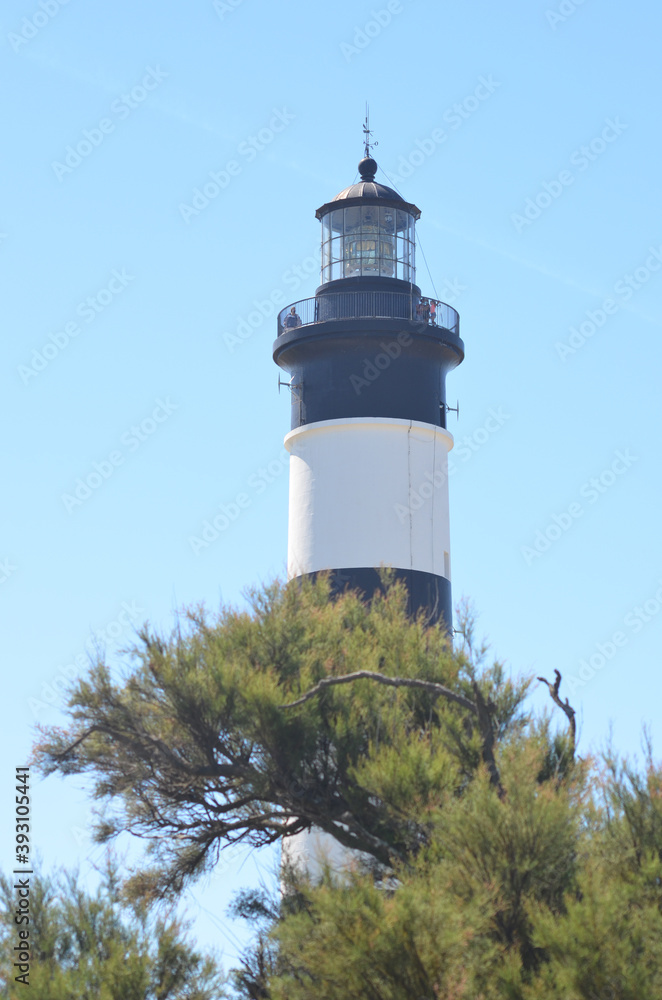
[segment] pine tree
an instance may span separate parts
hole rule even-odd
[[[77,874],[62,870],[48,875],[38,865],[30,877],[29,945],[30,955],[28,978],[17,983],[14,949],[18,939],[14,917],[15,895],[12,881],[0,875],[0,896],[3,905],[0,923],[0,980],[2,997],[12,1000],[28,996],[33,1000],[220,1000],[227,995],[215,961],[196,952],[187,939],[185,922],[172,914],[153,914],[143,904],[130,906],[122,901],[118,868],[110,861],[103,872],[100,886],[94,894],[88,891]]]
[[[271,899],[249,894],[235,908],[257,928],[256,942],[234,977],[238,995],[253,1000],[571,1000],[658,1000],[662,993],[662,774],[649,753],[644,775],[610,755],[604,764],[576,757],[575,712],[561,694],[562,677],[538,678],[566,718],[561,729],[527,711],[526,696],[534,678],[512,681],[475,641],[471,617],[461,618],[462,642],[452,648],[441,629],[407,618],[405,593],[397,584],[367,605],[354,593],[330,601],[327,580],[312,584],[274,585],[252,594],[250,612],[225,609],[215,620],[195,609],[170,638],[142,631],[134,665],[121,677],[102,661],[71,691],[69,729],[43,732],[36,756],[45,772],[92,775],[98,800],[119,803],[111,821],[99,819],[96,836],[105,842],[124,829],[152,839],[149,862],[126,886],[133,899],[167,899],[216,863],[221,847],[238,841],[259,845],[281,842],[314,825],[358,853],[352,869],[311,883],[304,872],[288,871],[288,891]]]

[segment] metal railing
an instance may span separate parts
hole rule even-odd
[[[298,301],[285,307],[278,315],[278,336],[299,327],[337,320],[356,319],[399,319],[417,321],[429,326],[447,330],[459,337],[459,316],[456,310],[447,304],[430,298],[417,296],[407,293],[387,291],[360,291],[356,292],[334,292]]]

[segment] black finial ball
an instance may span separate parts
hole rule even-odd
[[[359,172],[363,181],[373,181],[377,170],[377,163],[372,157],[365,157],[359,162],[358,167]]]

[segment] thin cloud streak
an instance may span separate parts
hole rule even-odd
[[[576,288],[586,295],[591,296],[601,301],[610,294],[610,289],[603,289],[589,288],[585,285],[566,275],[560,274],[539,263],[522,258],[505,249],[493,245],[481,239],[453,229],[437,222],[433,219],[426,218],[426,222],[441,231],[446,232],[467,242],[481,247],[492,253],[510,260],[526,268],[533,270],[566,286]],[[621,303],[619,311],[628,312],[640,319],[654,326],[662,327],[662,322],[645,314],[631,305]]]
[[[118,97],[128,87],[135,86],[139,81],[138,76],[145,71],[145,67],[136,71],[136,78],[130,85],[123,82],[104,80],[80,71],[62,63],[53,57],[45,57],[37,52],[27,51],[23,55],[45,69],[50,70],[76,82],[80,83],[106,94],[112,98]],[[227,132],[213,124],[195,117],[157,98],[151,97],[146,105],[168,117],[215,135],[231,143],[238,143],[243,137],[238,137]]]

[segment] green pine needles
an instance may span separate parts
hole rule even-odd
[[[303,872],[286,871],[287,891],[271,900],[248,894],[236,907],[256,927],[256,944],[234,976],[237,995],[254,1000],[659,1000],[662,995],[662,773],[649,750],[642,773],[609,756],[602,763],[576,757],[575,710],[562,698],[560,673],[547,685],[561,725],[533,716],[525,701],[532,678],[514,681],[476,645],[471,615],[460,615],[461,641],[452,648],[442,629],[407,619],[405,590],[396,583],[367,605],[354,593],[330,600],[327,579],[311,584],[276,584],[251,593],[251,611],[223,610],[216,619],[194,609],[169,638],[142,630],[132,664],[120,678],[102,659],[70,692],[68,729],[43,731],[35,756],[44,773],[87,774],[103,807],[95,835],[103,843],[125,829],[147,840],[146,864],[125,883],[130,899],[175,899],[189,882],[215,866],[222,847],[239,841],[258,846],[280,842],[314,826],[361,855],[347,873],[311,884]]]

